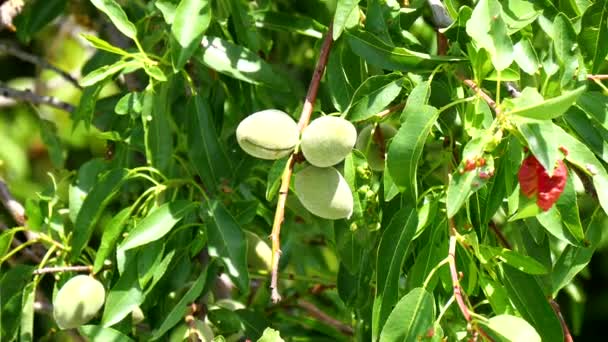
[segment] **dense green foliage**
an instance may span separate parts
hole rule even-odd
[[[474,339],[492,341],[561,341],[569,334],[584,340],[599,338],[601,324],[608,321],[607,269],[608,189],[608,1],[456,0],[435,1],[359,0],[29,0],[0,35],[0,165],[2,208],[0,216],[0,341],[78,340],[78,335],[96,341],[211,339],[218,341],[453,341]],[[106,299],[97,314],[98,299],[83,317],[70,318],[77,329],[61,330],[52,314],[58,290],[79,273],[88,273],[103,285]],[[350,130],[340,137],[326,127],[307,141],[309,152],[300,153],[295,122],[301,131],[308,123],[304,98],[321,54],[329,53],[329,61],[318,63],[323,74],[310,121],[331,114],[346,119],[364,136],[357,141]],[[250,114],[269,109],[278,109],[293,117],[277,128],[256,120],[237,140],[237,126]],[[276,261],[280,302],[271,301],[271,260]],[[48,67],[48,62],[74,76],[78,83]],[[320,169],[306,162],[306,153],[317,158]],[[286,191],[280,191],[282,174],[289,176]],[[280,239],[280,259],[271,257]],[[273,225],[282,231],[270,239]]]

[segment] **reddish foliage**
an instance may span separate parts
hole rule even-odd
[[[553,172],[553,176],[551,178],[544,168],[533,155],[529,155],[523,162],[520,168],[518,175],[521,190],[525,196],[530,197],[537,196],[537,204],[543,211],[548,211],[558,199],[565,188],[568,172],[566,167],[562,160],[559,160]]]

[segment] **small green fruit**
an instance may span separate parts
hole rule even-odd
[[[318,167],[326,167],[335,165],[342,161],[352,150],[357,138],[357,133],[355,127],[348,121],[342,118],[333,116],[325,116],[313,120],[307,128],[302,132],[301,149],[307,161],[311,164]]]
[[[268,244],[254,233],[245,230],[245,234],[247,239],[248,253],[247,257],[248,263],[251,267],[258,269],[264,269],[269,270],[271,267],[272,251]]]
[[[375,171],[383,171],[385,166],[386,150],[387,152],[386,141],[396,135],[397,129],[390,125],[385,123],[381,123],[375,128],[380,130],[381,136],[383,140],[384,147],[381,146],[376,139],[373,139],[372,134],[373,125],[366,126],[359,134],[356,144],[356,148],[364,153],[370,168]]]
[[[105,290],[102,284],[95,279],[87,275],[77,275],[66,282],[56,295],[53,305],[53,312],[56,323],[62,329],[76,328],[86,323],[94,317],[103,305],[105,300]]]
[[[241,148],[247,153],[257,158],[273,160],[281,158],[288,155],[294,148],[298,142],[299,136],[298,124],[287,114],[279,110],[273,109],[269,109],[254,113],[242,120],[238,126],[236,132],[237,141]]]
[[[195,323],[195,329],[190,330],[188,325],[184,323],[175,329],[170,336],[170,342],[176,342],[189,341],[191,334],[195,334],[200,341],[205,342],[209,342],[213,341],[214,337],[214,333],[209,325],[202,321],[197,319],[194,323]]]
[[[353,209],[353,196],[349,187],[346,181],[338,171],[334,167],[321,168],[313,166],[309,166],[296,174],[294,183],[296,195],[304,207],[313,214],[320,217],[328,219],[338,219],[347,218],[351,216]]]

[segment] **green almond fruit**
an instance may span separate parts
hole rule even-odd
[[[390,125],[385,123],[381,123],[376,126],[376,130],[380,128],[381,137],[383,140],[384,147],[383,149],[376,139],[372,139],[372,130],[375,125],[369,125],[362,129],[357,139],[355,148],[363,152],[366,157],[370,169],[377,171],[383,171],[385,166],[386,151],[387,151],[386,141],[395,136],[397,132],[397,129]]]
[[[196,336],[197,340],[204,342],[211,342],[215,338],[213,331],[210,326],[206,323],[200,320],[196,319],[194,323],[194,329],[189,329],[189,326],[185,323],[181,325],[174,329],[170,336],[169,341],[174,342],[191,341],[190,337]]]
[[[304,129],[300,146],[306,160],[311,164],[318,167],[326,167],[335,165],[342,161],[351,151],[357,139],[357,133],[355,127],[348,121],[342,118],[333,116],[324,116],[314,120]]]
[[[86,323],[94,317],[103,305],[105,300],[105,290],[103,286],[99,281],[88,275],[77,275],[66,282],[58,292],[53,303],[53,315],[58,326],[62,329],[76,328]]]
[[[247,256],[248,264],[252,267],[256,269],[271,270],[272,252],[270,247],[267,242],[263,240],[255,234],[249,231],[245,231],[245,233],[247,240],[248,251]]]
[[[304,207],[313,214],[320,217],[328,219],[339,219],[351,217],[354,203],[352,193],[346,181],[340,173],[334,167],[321,168],[314,166],[308,166],[296,174],[294,183],[296,195]]]
[[[279,110],[273,109],[269,109],[254,113],[242,120],[238,126],[236,132],[237,141],[241,148],[247,153],[252,156],[263,159],[274,160],[281,158],[290,154],[298,142],[299,138],[299,131],[297,123],[287,114]]]

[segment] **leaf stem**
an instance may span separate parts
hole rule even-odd
[[[270,290],[271,288],[271,300],[275,303],[281,300],[278,288],[278,271],[280,255],[280,232],[282,223],[284,219],[285,206],[292,174],[295,162],[293,153],[289,158],[281,178],[281,184],[279,191],[271,236],[272,244],[271,279]],[[309,86],[298,124],[299,132],[303,131],[310,121],[320,82],[324,72],[328,59],[333,40],[332,34],[333,28],[333,21],[329,26],[321,48],[320,54]]]

